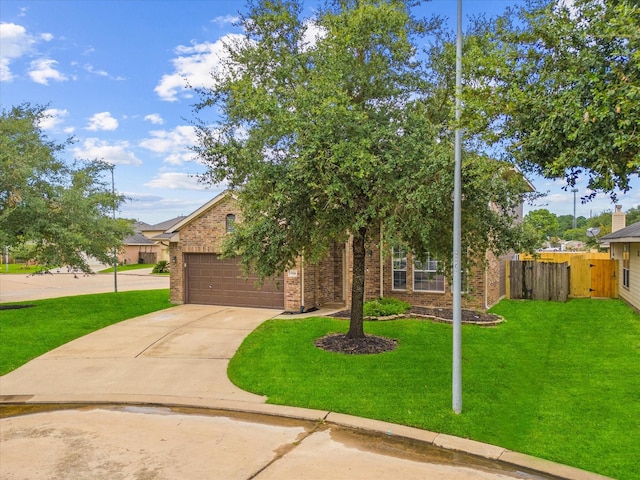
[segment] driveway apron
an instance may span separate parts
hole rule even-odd
[[[111,401],[141,401],[147,403],[164,402],[173,397],[172,403],[197,404],[215,400],[256,403],[264,403],[264,397],[248,393],[237,388],[228,380],[226,370],[230,359],[245,337],[261,323],[279,313],[275,310],[199,305],[181,305],[115,324],[75,340],[45,354],[2,377],[0,388],[3,397],[29,397],[29,402],[68,401],[78,402]]]

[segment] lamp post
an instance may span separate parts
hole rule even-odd
[[[110,164],[111,175],[112,191],[112,195],[114,203],[113,208],[112,215],[115,225],[116,215],[115,189],[114,174],[115,164]],[[118,260],[117,251],[117,247],[114,247],[113,269],[114,273],[114,292],[116,293],[118,292],[117,279],[117,270]]]
[[[455,133],[454,196],[453,231],[453,273],[452,277],[453,283],[452,287],[453,303],[453,335],[452,388],[452,406],[454,413],[458,414],[462,411],[461,358],[461,278],[462,274],[461,263],[461,206],[462,202],[461,151],[461,142],[462,132],[458,123]],[[456,53],[456,89],[455,112],[456,124],[460,119],[462,110],[461,99],[462,53],[462,0],[458,0],[457,7],[457,30]]]

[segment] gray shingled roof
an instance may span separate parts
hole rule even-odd
[[[123,240],[123,244],[128,245],[155,245],[156,242],[153,241],[143,235],[139,233],[135,233],[135,234],[127,237]]]
[[[186,217],[184,216],[179,216],[172,219],[164,221],[160,223],[152,225],[147,228],[144,228],[141,230],[146,231],[151,230],[155,231],[156,230],[160,230],[164,231],[168,229]]]
[[[640,222],[638,222],[612,233],[603,236],[600,240],[606,242],[620,242],[635,241],[640,242]]]
[[[144,230],[148,229],[152,226],[146,222],[138,221],[134,223],[133,224],[133,228],[135,232],[140,232]]]

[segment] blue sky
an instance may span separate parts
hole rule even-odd
[[[116,165],[115,174],[116,190],[131,198],[121,209],[120,216],[155,223],[190,213],[222,191],[223,187],[204,188],[192,175],[203,171],[203,167],[194,161],[188,147],[197,141],[188,121],[193,119],[192,106],[196,99],[186,87],[187,79],[192,86],[206,85],[219,57],[221,39],[226,35],[242,33],[231,25],[245,2],[220,0],[199,1],[125,0],[24,1],[2,0],[0,7],[0,105],[4,110],[24,102],[49,105],[51,117],[43,126],[48,136],[59,141],[72,134],[77,141],[67,149],[67,157],[86,159],[100,158]],[[551,193],[525,209],[545,208],[559,214],[573,214],[573,193],[562,190],[563,182],[530,178],[538,191]],[[518,0],[464,0],[464,14],[498,14]],[[449,18],[450,29],[454,29],[457,2],[453,0],[436,0],[424,5],[419,13],[436,13]],[[588,217],[614,208],[608,197],[602,196],[587,204],[577,203],[576,213]],[[640,204],[640,182],[636,176],[632,183],[632,190],[618,199],[624,211]],[[587,193],[583,184],[578,186],[578,197]]]

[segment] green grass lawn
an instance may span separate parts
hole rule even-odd
[[[463,412],[457,416],[451,410],[451,358],[452,330],[450,325],[418,320],[402,320],[366,323],[365,332],[399,339],[397,350],[378,355],[354,356],[326,352],[314,347],[314,340],[330,332],[347,332],[347,321],[327,318],[272,320],[265,323],[248,337],[230,363],[229,375],[234,383],[245,390],[268,396],[270,403],[321,409],[383,420],[474,439],[621,479],[637,478],[637,465],[640,452],[640,317],[621,301],[580,299],[565,303],[503,301],[491,311],[506,317],[506,322],[496,327],[463,326]]]
[[[3,375],[40,355],[74,339],[109,325],[134,317],[173,306],[169,301],[169,289],[159,290],[135,291],[75,296],[26,302],[19,302],[23,304],[36,305],[34,307],[0,311],[0,375]]]
[[[40,267],[35,265],[27,266],[26,264],[16,263],[13,264],[9,263],[7,268],[7,264],[2,264],[0,268],[0,274],[30,274],[36,272]]]

